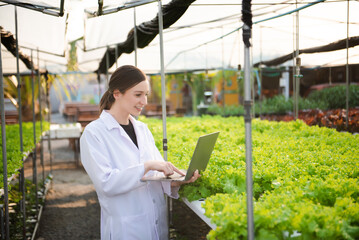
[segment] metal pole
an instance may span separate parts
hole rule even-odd
[[[263,64],[259,64],[258,69],[259,67],[260,81],[261,86],[260,90],[259,103],[260,107],[260,111],[259,116],[260,114],[260,119],[262,119],[262,103],[263,99],[262,92],[263,83],[262,78],[263,77],[262,72],[262,65]],[[260,63],[262,63],[263,59],[262,58],[262,51],[263,53],[262,44],[262,31],[263,27],[261,25],[260,28]]]
[[[61,0],[60,4],[60,8],[59,15],[60,16],[62,17],[64,14],[64,4],[65,0]]]
[[[252,106],[251,110],[252,108],[252,115],[255,119],[256,114],[255,116],[255,87],[254,89],[255,83],[255,77],[256,77],[254,72],[252,68],[251,67],[250,72],[251,86]],[[254,58],[250,57],[250,66],[253,66],[253,59]],[[253,56],[253,48],[250,48],[250,56]]]
[[[164,60],[163,39],[163,22],[162,9],[162,5],[161,0],[158,0],[159,14],[158,12],[159,25],[159,29],[160,49],[161,69],[161,80],[162,100],[162,109],[163,129],[163,152],[165,161],[167,161],[167,142],[166,121],[166,95],[165,97],[166,91],[165,81],[164,66]]]
[[[108,85],[109,79],[109,48],[107,45],[106,54],[106,79]],[[100,90],[100,85],[99,88]]]
[[[247,217],[248,239],[254,239],[254,228],[253,205],[253,195],[252,191],[253,187],[252,170],[252,147],[251,124],[251,108],[252,104],[251,95],[251,80],[250,76],[251,71],[250,60],[250,52],[249,47],[245,46],[244,51],[244,93],[245,121],[245,131],[246,153],[246,178],[247,200]],[[246,25],[244,25],[243,29],[250,28]]]
[[[244,57],[244,103],[245,113],[244,118],[245,124],[246,162],[246,194],[247,216],[247,228],[248,240],[254,240],[254,227],[253,204],[253,194],[252,161],[252,143],[251,122],[252,118],[251,113],[251,107],[252,103],[251,96],[251,78],[250,53],[251,41],[250,43],[251,35],[252,18],[251,5],[251,0],[242,0],[242,19],[244,23],[243,26]]]
[[[238,64],[237,68],[238,72],[237,78],[238,88],[238,102],[239,104],[243,104],[244,96],[243,97],[244,91],[243,93],[239,91],[240,86],[242,79],[242,65],[240,64],[241,62],[241,41],[239,40],[238,43]],[[238,30],[239,38],[240,39],[241,30],[240,29]],[[244,68],[244,65],[243,66]]]
[[[297,57],[296,60],[296,77],[295,75],[296,81],[296,115],[295,113],[296,117],[295,119],[298,119],[299,103],[300,96],[299,92],[300,88],[300,80],[302,76],[300,73],[301,58]]]
[[[38,100],[39,104],[40,122],[40,131],[41,135],[40,140],[40,159],[42,167],[42,180],[44,184],[45,182],[45,171],[43,151],[43,140],[42,136],[43,128],[42,107],[41,86],[41,80],[40,67],[39,48],[37,48],[37,55],[38,69],[37,74],[38,72]]]
[[[118,66],[118,48],[116,44],[115,46],[115,54],[116,64],[115,62],[116,66],[115,64],[117,70]]]
[[[107,46],[106,51],[106,83],[108,87],[109,81],[109,46]],[[101,98],[101,94],[100,79],[100,75],[98,75],[99,79],[98,83],[99,91],[99,101]],[[117,63],[117,58],[116,60],[116,65]],[[117,45],[116,48],[117,50]]]
[[[296,103],[295,112],[295,119],[298,119],[298,111],[299,93],[299,87],[300,76],[299,78],[300,72],[300,67],[299,48],[299,11],[297,11],[296,14],[296,72],[295,76],[296,92],[295,91],[296,96],[296,100],[295,105]],[[296,2],[296,9],[297,7],[297,0]]]
[[[1,121],[1,126],[2,146],[2,150],[3,172],[3,181],[4,197],[5,219],[5,224],[6,228],[5,231],[6,239],[9,239],[9,221],[8,198],[7,167],[7,162],[6,141],[6,128],[5,123],[4,96],[3,77],[2,66],[1,45],[1,35],[0,38],[0,103],[1,109],[0,107]],[[1,212],[3,207],[4,206],[1,206]],[[3,221],[0,222],[3,223]],[[1,228],[3,227],[2,225]]]
[[[299,90],[300,84],[299,86],[300,76],[300,67],[299,48],[299,11],[297,11],[296,16],[296,51],[295,56],[296,54],[296,63],[295,80],[296,84],[295,88],[296,92],[296,100],[295,115],[295,119],[298,119],[299,95]]]
[[[222,94],[223,108],[225,108],[225,71],[224,67],[225,69],[224,62],[224,37],[223,37],[222,38]],[[223,26],[222,27],[222,36],[223,36]]]
[[[16,45],[16,52],[17,74],[17,81],[18,83],[17,88],[18,98],[19,126],[20,148],[20,152],[23,153],[23,141],[22,120],[22,111],[21,90],[21,82],[19,66],[19,54],[18,33],[18,23],[17,12],[17,8],[15,5],[15,23]],[[20,201],[20,209],[22,210],[23,214],[23,237],[25,240],[26,234],[26,199],[25,186],[26,184],[25,179],[24,166],[22,166],[20,170],[20,179],[19,177],[21,192],[22,190],[22,198]],[[24,160],[23,158],[22,161]]]
[[[167,138],[166,117],[166,95],[165,97],[166,92],[164,66],[164,60],[163,39],[163,24],[162,5],[161,0],[158,0],[158,21],[159,29],[160,51],[161,73],[161,89],[162,97],[161,95],[162,105],[162,112],[163,134],[163,157],[166,162],[167,160],[167,152],[168,148],[167,143]],[[167,202],[167,219],[169,226],[172,221],[172,200],[173,199],[165,197],[167,198],[166,204]],[[169,230],[168,232],[168,238],[169,236]]]
[[[292,77],[292,89],[293,107],[293,115],[296,120],[296,114],[295,116],[296,110],[296,83],[295,72],[296,70],[295,65],[296,67],[295,61],[296,57],[295,44],[295,38],[296,40],[295,33],[295,20],[293,15],[293,54]]]
[[[259,109],[260,113],[259,114],[261,120],[262,118],[262,105],[263,97],[262,92],[263,82],[262,77],[263,79],[261,64],[259,65],[259,69],[260,85],[261,85],[260,92],[259,100],[260,110]]]
[[[48,80],[45,75],[45,84],[46,84],[45,88],[46,100],[46,104],[48,111],[47,119],[51,127],[51,109],[49,97],[49,91],[50,91],[49,87]],[[50,171],[49,175],[51,178],[52,174],[52,155],[51,138],[50,129],[47,131],[48,135],[48,146],[50,161]]]
[[[137,68],[137,51],[138,45],[137,34],[136,19],[136,8],[134,8],[134,42],[135,58],[135,65]]]
[[[33,133],[34,149],[32,154],[33,160],[33,183],[35,184],[36,208],[36,213],[38,216],[38,195],[37,176],[37,164],[36,143],[37,145],[36,136],[36,124],[35,105],[35,80],[33,64],[32,64],[31,69],[31,78],[32,98],[32,104],[33,124]],[[31,62],[33,63],[33,50],[31,50]]]
[[[98,96],[100,102],[101,96],[101,74],[99,73],[97,73],[98,87]]]
[[[4,205],[2,204],[0,204],[0,220],[1,224],[0,229],[1,227],[1,239],[4,240],[5,238],[4,222],[4,213],[3,209]]]
[[[19,119],[20,139],[20,151],[23,152],[23,147],[22,120],[22,110],[21,91],[21,82],[19,66],[19,53],[18,34],[18,29],[17,12],[17,8],[15,5],[15,19],[16,37],[16,53],[17,71],[17,79],[18,83],[17,88],[18,95]]]
[[[349,37],[349,0],[347,0],[347,30],[346,47],[346,129],[348,130],[349,111],[349,67],[348,63],[349,53],[348,41]]]

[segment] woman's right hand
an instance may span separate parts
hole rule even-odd
[[[167,176],[171,175],[175,172],[179,173],[180,175],[184,176],[185,174],[174,166],[173,164],[169,162],[159,161],[148,161],[144,163],[145,172],[144,174],[151,170],[156,170],[160,172],[163,172],[165,176]]]

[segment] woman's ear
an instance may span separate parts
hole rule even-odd
[[[121,94],[119,90],[114,90],[113,93],[112,93],[114,98],[117,99],[118,99],[118,98],[120,95]]]

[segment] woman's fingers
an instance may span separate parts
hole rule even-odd
[[[181,175],[183,176],[186,175],[172,164],[173,163],[168,162],[164,162],[165,168],[164,166],[164,170],[163,172],[166,176],[174,174],[174,172],[176,172]]]
[[[164,170],[163,173],[167,176],[174,174],[175,171],[179,173],[179,171],[172,163],[168,162],[163,162],[164,166]]]
[[[199,170],[196,170],[193,175],[189,181],[189,182],[193,182],[197,180],[200,176],[199,172],[197,171]]]
[[[171,163],[170,163],[172,166],[173,171],[177,172],[178,173],[183,176],[186,174],[184,173],[176,167]]]
[[[161,162],[158,169],[155,169],[162,172],[167,176],[173,174],[173,171],[171,167],[168,163],[164,162]]]
[[[157,161],[148,161],[144,163],[145,167],[145,174],[150,170],[156,170],[162,172],[167,176],[173,174],[173,170],[171,166],[167,163],[169,162]]]
[[[168,162],[158,161],[147,161],[149,162],[145,162],[145,173],[150,170],[156,170],[164,173],[165,176],[168,176],[174,174],[174,172],[176,172],[181,175],[183,176],[186,174],[182,172],[182,171],[175,167],[172,163]]]

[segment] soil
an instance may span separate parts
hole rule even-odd
[[[170,230],[171,234],[171,239],[182,240],[204,240],[211,229],[208,225],[185,204],[180,200],[173,200],[173,206],[172,215],[173,213],[172,222],[173,222],[172,227]]]
[[[100,239],[100,208],[95,190],[91,181],[81,165],[77,167],[74,157],[74,153],[68,139],[52,141],[52,171],[50,167],[47,144],[44,145],[45,171],[44,171],[46,177],[51,171],[52,175],[51,185],[46,197],[45,206],[41,216],[39,227],[35,239],[40,240],[61,240],[65,239],[69,240],[73,239],[80,240]],[[172,222],[170,230],[170,238],[181,240],[195,240],[206,239],[206,236],[211,229],[208,225],[199,218],[189,207],[179,200],[173,200]],[[32,173],[32,161],[27,161],[25,168],[27,177],[31,177]],[[38,159],[38,177],[41,181],[42,169]]]

